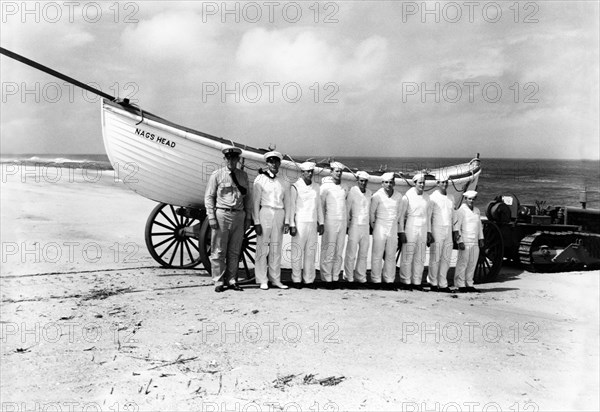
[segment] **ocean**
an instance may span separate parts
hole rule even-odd
[[[486,204],[499,195],[512,194],[518,198],[521,204],[533,204],[537,201],[546,201],[546,205],[559,206],[580,206],[581,192],[585,190],[588,208],[600,209],[600,161],[591,160],[517,159],[481,158],[482,170],[477,189],[479,193],[477,202],[482,211]],[[400,157],[339,157],[335,159],[352,168],[363,170],[382,170],[408,172],[425,169],[431,169],[468,162],[470,158],[422,158]],[[5,163],[29,164],[109,170],[112,168],[106,155],[29,155],[3,155],[0,162]],[[320,160],[320,155],[314,157]]]

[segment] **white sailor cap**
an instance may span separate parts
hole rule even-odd
[[[381,176],[383,182],[384,181],[394,181],[395,177],[393,172],[389,172],[385,173]]]
[[[412,181],[415,182],[426,179],[425,178],[425,175],[422,173],[418,173],[413,176]]]
[[[242,151],[241,149],[233,146],[227,146],[222,149],[222,152],[225,156],[234,154],[241,155]]]
[[[463,197],[470,199],[474,199],[477,195],[477,192],[474,190],[469,190],[463,193]]]
[[[299,167],[301,171],[309,171],[314,169],[316,165],[314,162],[310,162],[308,161],[300,164]]]
[[[368,180],[370,177],[368,173],[364,171],[358,171],[356,174],[357,179],[364,179]]]
[[[264,159],[266,162],[269,158],[274,157],[279,158],[277,159],[282,160],[283,157],[282,154],[276,151],[270,151],[264,154]]]
[[[345,167],[342,163],[333,161],[335,162],[333,162],[330,163],[330,167],[332,170],[335,169],[341,169],[341,170],[345,169]]]

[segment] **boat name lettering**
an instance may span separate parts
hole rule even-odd
[[[153,133],[148,132],[138,128],[137,127],[135,133],[152,141],[155,141],[166,146],[169,146],[173,148],[176,146],[176,143],[169,140],[163,137],[157,135]]]

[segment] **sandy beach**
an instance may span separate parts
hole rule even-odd
[[[448,410],[517,410],[599,410],[599,271],[536,274],[514,267],[504,268],[497,282],[480,285],[483,293],[462,295],[382,290],[260,290],[253,285],[242,292],[214,293],[207,271],[200,269],[177,270],[160,268],[149,255],[144,242],[144,224],[155,203],[126,189],[110,171],[94,172],[81,169],[23,170],[8,174],[3,168],[1,187],[2,270],[0,279],[1,299],[1,394],[3,411],[44,410],[180,410],[227,411]]]

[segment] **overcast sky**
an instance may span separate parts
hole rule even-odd
[[[597,1],[469,2],[411,2],[374,1],[302,2],[213,2],[139,1],[125,2],[36,2],[2,1],[1,46],[85,82],[94,82],[105,92],[131,98],[144,109],[183,125],[260,148],[274,143],[280,151],[291,154],[448,157],[471,157],[479,151],[483,157],[599,158],[599,9]],[[1,153],[103,153],[98,99],[2,55]]]

